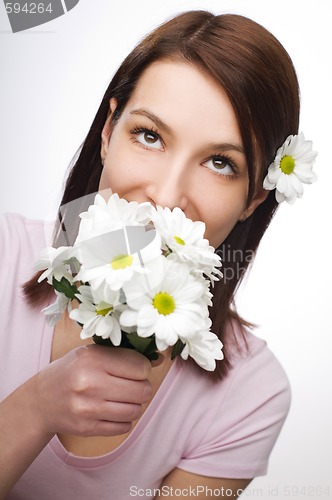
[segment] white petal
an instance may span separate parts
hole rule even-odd
[[[296,192],[299,198],[303,193],[303,186],[301,182],[296,175],[292,174],[291,173],[290,178],[291,184],[293,188]]]
[[[270,182],[267,177],[266,176],[263,182],[263,188],[266,190],[272,190],[276,187],[275,183]]]
[[[282,174],[282,172],[279,167],[280,166],[276,167],[273,166],[273,167],[269,169],[267,177],[267,180],[272,184],[277,182],[279,178]]]
[[[120,316],[120,322],[123,326],[127,327],[131,327],[136,325],[137,323],[138,312],[130,309],[126,309],[128,310],[123,311]]]
[[[276,189],[276,194],[275,192],[277,202],[280,203],[282,203],[286,198],[284,194],[277,190]]]
[[[294,204],[294,202],[295,202],[297,198],[297,194],[296,194],[295,190],[293,191],[287,196],[285,196],[286,201],[290,204]]]
[[[289,188],[288,179],[288,175],[284,174],[281,174],[278,180],[276,188],[281,193],[285,193],[287,192]]]

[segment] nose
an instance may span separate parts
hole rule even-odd
[[[184,212],[188,204],[188,195],[189,183],[188,172],[184,165],[179,165],[177,162],[172,165],[168,164],[167,170],[162,173],[156,172],[156,174],[150,181],[146,188],[146,194],[152,204],[170,208],[180,207]]]

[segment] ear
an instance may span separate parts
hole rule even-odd
[[[115,98],[111,98],[109,102],[109,107],[110,107],[108,116],[101,133],[101,152],[100,152],[102,164],[104,164],[104,162],[108,149],[109,143],[113,128],[112,120],[115,110],[117,106],[117,101]]]
[[[267,197],[269,193],[269,191],[264,189],[262,186],[255,194],[250,204],[244,211],[239,219],[242,222],[252,215],[255,210],[260,204],[264,202]]]

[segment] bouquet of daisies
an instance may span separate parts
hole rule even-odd
[[[208,306],[212,305],[210,286],[223,275],[217,268],[221,266],[220,258],[204,237],[205,223],[188,219],[180,208],[155,208],[149,203],[128,202],[114,193],[107,201],[98,193],[93,204],[82,214],[77,238],[73,246],[56,248],[50,247],[44,249],[36,266],[36,270],[43,271],[38,281],[46,279],[53,288],[57,297],[55,302],[43,310],[52,326],[68,308],[69,317],[81,326],[81,339],[92,337],[96,343],[133,348],[152,359],[157,358],[157,352],[172,348],[172,358],[179,354],[184,360],[190,356],[203,368],[210,371],[215,369],[215,360],[223,359],[222,344],[216,335],[210,331],[211,323],[208,313]]]

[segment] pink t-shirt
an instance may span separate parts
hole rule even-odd
[[[290,402],[289,383],[281,366],[262,340],[247,332],[248,349],[233,353],[233,368],[224,380],[214,383],[184,362],[177,358],[149,406],[128,438],[114,451],[105,455],[91,458],[79,457],[67,452],[56,436],[49,443],[21,478],[6,499],[21,500],[113,499],[120,500],[134,497],[153,498],[164,477],[175,467],[200,475],[229,478],[249,478],[266,473],[268,458],[286,417]],[[0,218],[0,253],[1,257],[0,302],[1,306],[0,357],[0,400],[49,363],[53,331],[46,323],[44,315],[28,307],[23,298],[20,285],[31,276],[32,267],[45,243],[44,224],[37,221],[29,221],[18,215],[7,215]]]

